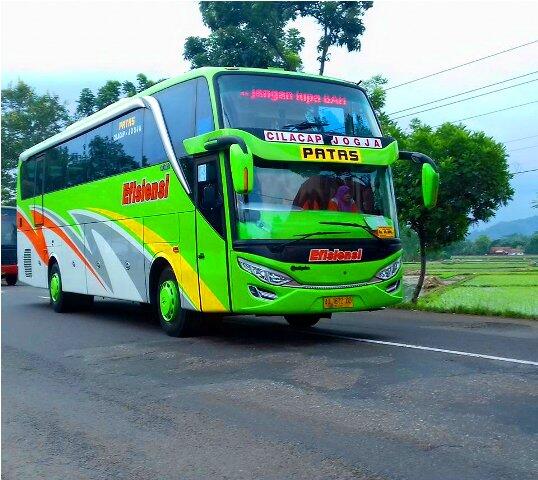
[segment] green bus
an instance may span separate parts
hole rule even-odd
[[[336,312],[374,310],[402,301],[401,250],[390,165],[399,158],[421,163],[424,204],[430,209],[436,202],[439,175],[432,159],[416,152],[400,152],[393,138],[384,137],[365,91],[357,84],[329,78],[279,70],[235,68],[199,68],[179,77],[163,81],[133,97],[120,100],[20,154],[17,194],[17,226],[19,279],[26,284],[49,289],[52,307],[59,313],[93,302],[94,295],[151,304],[165,331],[172,336],[184,336],[204,313],[255,315],[283,315],[292,326],[308,327]]]

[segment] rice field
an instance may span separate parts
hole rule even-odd
[[[421,297],[416,305],[405,303],[401,307],[442,312],[462,313],[538,319],[538,257],[534,256],[525,257],[459,257],[449,261],[429,262],[426,275],[436,277],[446,284],[427,292]],[[406,276],[418,273],[419,264],[407,262],[404,266]]]

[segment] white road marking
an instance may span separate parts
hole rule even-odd
[[[463,356],[494,360],[520,364],[538,366],[538,361],[523,360],[475,353],[458,351],[432,347],[385,341],[360,338],[339,335],[326,333],[308,332],[310,334],[322,336],[326,336],[336,338],[355,341],[357,342],[374,344],[398,347],[449,354]]]
[[[40,298],[49,300],[47,299],[51,298],[48,296],[38,296]]]

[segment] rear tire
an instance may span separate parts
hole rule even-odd
[[[17,275],[6,275],[5,278],[6,282],[8,286],[14,286],[17,282]]]
[[[50,303],[55,311],[58,313],[64,313],[70,311],[75,303],[75,295],[70,293],[64,292],[63,289],[60,270],[58,264],[54,263],[51,267],[49,274],[49,289]]]
[[[181,308],[181,302],[178,284],[174,273],[171,267],[167,266],[160,274],[157,286],[157,291],[155,297],[155,308],[162,328],[169,336],[176,337],[186,337],[193,333],[193,312],[187,311]]]
[[[321,317],[317,315],[285,315],[284,317],[290,326],[296,328],[309,328],[315,325],[319,321]]]

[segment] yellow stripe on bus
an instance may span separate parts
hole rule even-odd
[[[225,307],[192,267],[181,254],[181,252],[173,252],[173,246],[168,243],[159,235],[136,220],[125,218],[114,212],[103,209],[92,208],[92,210],[114,220],[128,228],[135,235],[140,239],[143,239],[145,244],[152,244],[159,243],[162,249],[159,253],[163,253],[164,258],[168,260],[172,267],[182,290],[196,308],[200,305],[198,286],[198,281],[200,284],[200,291],[204,300],[204,310],[210,311],[221,312],[227,311]]]

